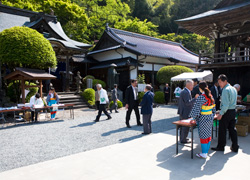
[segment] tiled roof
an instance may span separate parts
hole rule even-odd
[[[117,42],[121,45],[120,46],[133,53],[140,55],[144,55],[162,58],[164,58],[177,62],[181,62],[194,64],[198,64],[199,60],[199,59],[198,55],[190,51],[185,48],[179,43],[173,42],[152,37],[140,34],[130,32],[116,29],[107,27],[106,31],[105,32],[112,38]],[[95,52],[105,50],[110,50],[110,48],[106,48],[108,49],[101,49],[95,50],[91,52],[90,53],[94,54]]]
[[[231,6],[223,7],[221,8],[208,11],[194,16],[182,19],[176,20],[178,22],[182,22],[189,21],[197,19],[199,19],[210,16],[216,15],[222,13],[228,13],[226,12],[230,11],[243,7],[250,5],[250,0],[249,2],[239,3],[241,4],[236,4]]]
[[[44,20],[48,25],[51,29],[53,31],[60,37],[62,41],[68,45],[64,47],[68,47],[77,49],[84,48],[88,48],[92,47],[92,45],[76,41],[69,38],[65,33],[61,26],[60,22],[57,22],[56,17],[57,16],[52,16],[47,14],[20,9],[3,5],[0,5],[0,32],[6,29],[16,26],[26,26],[31,28],[33,27],[37,24]]]

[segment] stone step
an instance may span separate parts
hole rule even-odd
[[[83,105],[85,104],[80,104],[82,105],[76,105],[72,108],[74,109],[78,109],[83,108],[88,109],[89,108],[87,104]]]
[[[70,103],[74,104],[74,102],[79,102],[86,103],[80,98],[76,99],[60,99],[60,104],[61,102],[65,104],[66,103]]]

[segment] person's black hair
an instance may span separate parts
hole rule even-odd
[[[132,78],[131,83],[137,82],[137,79],[133,79]]]
[[[219,74],[218,80],[220,80],[224,82],[228,80],[227,76],[225,74],[221,74],[220,76]]]
[[[197,78],[191,79],[194,81],[192,82],[197,82],[198,83],[199,82]]]
[[[214,102],[214,99],[212,98],[210,90],[209,90],[206,82],[205,81],[201,81],[199,84],[199,88],[203,90],[204,91],[206,96],[213,102]]]
[[[50,90],[54,91],[55,90],[52,86],[50,89]]]
[[[114,84],[114,88],[117,88],[117,84]]]
[[[40,94],[38,93],[36,93],[35,96],[36,98],[40,98]]]

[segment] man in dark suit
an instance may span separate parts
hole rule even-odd
[[[194,83],[194,87],[192,91],[191,90],[192,97],[193,99],[196,95],[197,94],[201,95],[199,94],[201,94],[199,90],[199,82],[197,78],[193,79],[192,79]]]
[[[127,109],[126,118],[126,124],[128,128],[132,128],[131,127],[129,123],[130,118],[132,110],[134,110],[136,115],[137,123],[138,126],[142,126],[141,122],[140,121],[140,116],[138,107],[139,103],[138,98],[138,94],[137,81],[138,80],[134,79],[132,80],[131,81],[131,85],[127,87],[125,95],[125,104],[126,102],[125,108]]]
[[[165,85],[167,86],[165,86],[163,91],[164,91],[165,102],[166,104],[167,105],[169,101],[170,97],[170,88],[168,84]]]
[[[214,84],[210,89],[212,95],[214,99],[216,106],[216,111],[219,110],[220,106],[220,91],[218,83],[218,81],[215,81]]]
[[[151,93],[151,85],[147,84],[144,91],[145,93],[143,97],[141,104],[140,102],[141,108],[141,113],[143,116],[143,124],[144,132],[141,134],[148,134],[152,133],[151,123],[151,119],[153,111],[153,103],[154,95],[152,91]]]
[[[196,94],[195,98],[192,98],[191,93],[192,90],[194,85],[192,80],[186,80],[186,86],[180,94],[179,102],[178,107],[178,113],[180,116],[180,120],[184,119],[188,119],[191,111],[196,99],[196,98],[200,95]],[[181,143],[189,143],[189,142],[187,138],[189,130],[189,127],[183,127],[183,125],[180,129],[180,139]]]
[[[117,103],[118,99],[117,92],[117,84],[114,84],[114,89],[112,91],[112,98],[113,104],[111,108],[110,109],[110,113],[112,113],[112,110],[115,109],[115,112],[118,113],[117,109],[118,107]]]

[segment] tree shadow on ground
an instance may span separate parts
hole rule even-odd
[[[52,121],[38,121],[37,123],[33,122],[32,124],[32,122],[28,122],[20,123],[20,124],[18,123],[6,126],[7,127],[0,127],[0,131],[2,129],[8,129],[21,127],[30,126],[35,126],[44,124],[55,123],[64,122],[64,120],[54,120]]]
[[[222,170],[228,159],[238,154],[232,152],[225,154],[223,153],[225,152],[209,152],[209,157],[206,159],[200,159],[196,157],[193,159],[190,158],[190,150],[185,150],[179,151],[178,155],[175,154],[176,147],[175,143],[174,145],[168,147],[164,149],[157,154],[157,162],[159,162],[158,166],[162,168],[166,169],[170,171],[170,175],[169,179],[174,180],[184,179],[187,180],[200,177],[207,176],[214,174]]]

